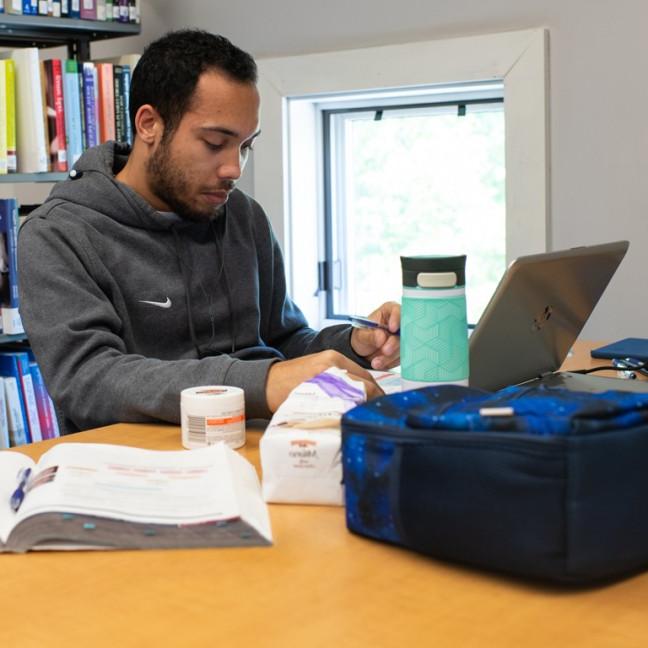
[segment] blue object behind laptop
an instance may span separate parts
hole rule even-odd
[[[648,362],[648,339],[644,338],[626,338],[590,351],[593,358],[612,359],[635,358],[644,362]]]

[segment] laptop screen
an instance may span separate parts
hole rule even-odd
[[[623,258],[630,244],[626,240],[611,243],[520,257],[509,266],[470,337],[470,385],[489,390],[495,390],[532,379],[557,370],[562,364]]]

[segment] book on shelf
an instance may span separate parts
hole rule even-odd
[[[22,4],[23,8],[22,13],[25,15],[38,15],[38,0],[22,0]]]
[[[68,164],[71,169],[82,153],[84,149],[80,89],[78,63],[74,60],[65,60],[64,65],[63,76],[65,129],[67,148]]]
[[[129,0],[118,0],[118,21],[124,23],[129,23]]]
[[[127,142],[126,131],[125,110],[126,108],[124,92],[124,66],[115,64],[113,67],[114,106],[115,120],[115,140],[119,142]]]
[[[114,89],[113,64],[100,62],[96,62],[98,99],[97,101],[98,111],[99,131],[100,141],[103,142],[115,139],[116,130],[115,117],[115,102]]]
[[[15,65],[13,59],[4,59],[5,68],[6,90],[6,105],[5,109],[6,131],[7,159],[8,172],[13,173],[17,171],[16,140],[16,104]]]
[[[10,58],[14,61],[15,77],[15,105],[16,115],[21,117],[16,122],[17,170],[22,173],[35,173],[48,171],[48,155],[45,131],[45,116],[43,107],[44,101],[42,93],[40,66],[37,48],[29,47],[0,52],[0,58]]]
[[[46,89],[45,93],[49,142],[50,164],[52,171],[59,172],[64,172],[68,170],[67,153],[67,142],[65,126],[65,118],[62,61],[58,59],[49,59],[42,62],[46,83]]]
[[[41,87],[42,110],[45,141],[45,145],[47,153],[47,171],[52,171],[52,166],[50,158],[50,134],[47,101],[47,82],[45,69],[43,60],[39,62],[39,71]]]
[[[56,438],[60,436],[60,431],[53,403],[46,388],[42,374],[39,367],[32,354],[28,352],[29,354],[29,370],[31,375],[34,391],[42,439],[44,440]]]
[[[5,11],[10,14],[14,14],[19,15],[23,14],[23,4],[22,0],[6,0]]]
[[[14,360],[5,356],[0,356],[0,375],[3,379],[4,383],[6,404],[9,422],[9,430],[11,446],[23,445],[32,441],[29,431],[29,427],[25,400],[21,384],[20,369]]]
[[[1,286],[0,293],[1,297],[0,310],[2,317],[2,331],[6,334],[20,334],[24,332],[18,309],[19,305],[17,255],[17,240],[19,225],[18,205],[15,198],[0,199],[0,272]]]
[[[20,389],[17,378],[13,376],[1,376],[4,392],[6,409],[8,424],[8,433],[10,446],[17,446],[29,443],[26,415],[24,408],[24,403],[21,397]]]
[[[93,62],[83,62],[82,67],[83,93],[84,117],[86,138],[84,147],[89,148],[95,146],[99,143],[98,118],[95,87],[96,89],[96,69]]]
[[[175,548],[181,547],[269,546],[273,542],[267,508],[261,497],[259,482],[254,467],[240,455],[222,443],[195,450],[162,451],[103,444],[61,443],[46,451],[37,462],[19,452],[0,452],[0,550],[15,552],[34,550]]]
[[[6,449],[11,447],[11,440],[9,432],[9,426],[4,388],[4,379],[0,376],[0,449]]]
[[[15,76],[14,63],[12,59],[0,59],[0,175],[16,172],[16,127],[15,104]]]
[[[96,0],[81,0],[80,11],[80,18],[87,20],[97,20],[97,15]]]
[[[7,121],[6,117],[7,95],[6,68],[6,60],[0,60],[0,175],[6,175],[8,171],[7,144]]]
[[[69,17],[73,19],[80,19],[80,4],[81,0],[70,0]]]
[[[32,377],[29,366],[29,358],[27,353],[23,351],[2,351],[0,354],[0,375],[7,376],[13,376],[17,378],[23,402],[24,410],[30,442],[35,442],[43,440],[38,412],[38,410]]]

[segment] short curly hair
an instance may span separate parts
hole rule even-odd
[[[141,105],[150,104],[156,109],[164,121],[166,137],[174,131],[188,108],[200,76],[205,71],[216,69],[236,81],[252,83],[257,82],[257,67],[253,58],[246,52],[238,48],[223,36],[196,29],[185,29],[170,32],[148,45],[133,72],[130,90],[130,105],[129,109],[133,131],[135,136],[135,116]]]

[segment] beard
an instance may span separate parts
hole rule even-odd
[[[190,202],[190,198],[195,191],[192,187],[190,177],[185,168],[173,158],[167,142],[163,139],[157,149],[148,160],[147,165],[148,178],[152,192],[167,205],[175,213],[181,217],[191,221],[200,222],[212,220],[222,214],[226,204],[202,207]],[[230,191],[234,186],[233,181],[226,181],[223,188]]]

